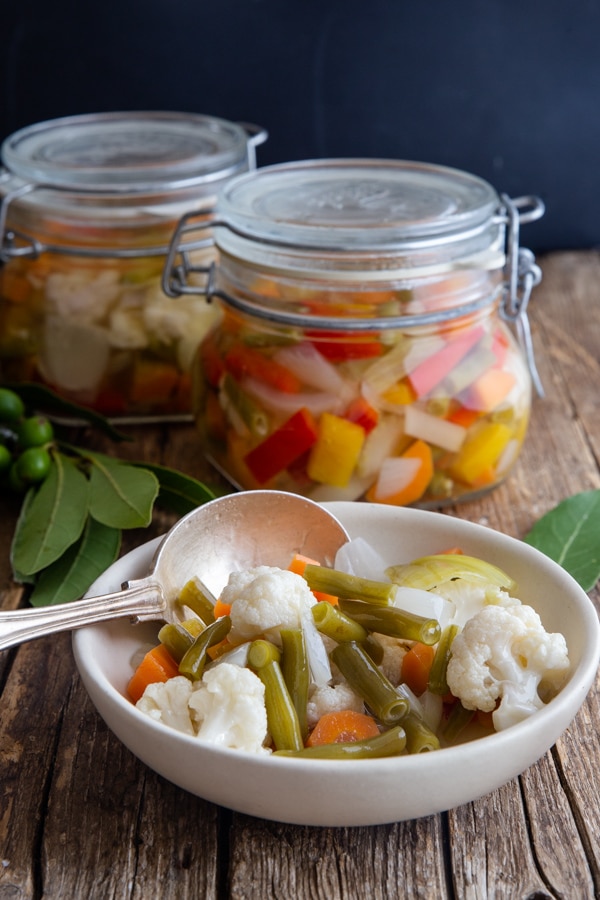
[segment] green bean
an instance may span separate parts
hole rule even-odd
[[[401,721],[406,734],[406,749],[409,754],[416,754],[436,750],[440,748],[440,743],[438,738],[434,732],[429,728],[422,718],[412,711]]]
[[[284,679],[278,657],[279,651],[271,644],[275,653],[270,652],[266,646],[269,641],[255,641],[250,648],[248,658],[249,665],[262,681],[265,688],[265,705],[267,713],[267,726],[276,750],[300,750],[304,745],[298,716]],[[256,649],[257,644],[261,645]]]
[[[222,388],[226,398],[251,433],[259,437],[265,437],[269,429],[269,420],[264,411],[241,389],[236,380],[227,372],[223,377]]]
[[[340,599],[339,606],[343,612],[363,626],[367,630],[407,640],[412,640],[431,645],[435,644],[439,641],[441,630],[438,620],[419,616],[396,607],[374,607],[370,604],[355,600]]]
[[[360,645],[355,642],[339,643],[331,653],[332,659],[354,690],[360,695],[376,717],[385,725],[394,725],[406,715],[409,709],[409,703],[405,697],[401,696]]]
[[[308,734],[307,710],[309,687],[309,667],[303,629],[280,629],[280,636],[282,643],[282,659],[281,664],[283,677],[298,717],[301,734],[304,742]]]
[[[176,662],[180,663],[184,655],[194,642],[194,636],[181,625],[174,623],[167,623],[160,628],[158,635],[159,641],[165,646],[169,653]]]
[[[443,630],[438,644],[430,671],[429,682],[429,691],[434,694],[442,696],[446,695],[449,691],[447,680],[447,670],[448,664],[451,654],[451,649],[452,643],[459,630],[457,625],[452,624],[447,626]]]
[[[258,670],[274,661],[279,663],[281,659],[281,653],[277,647],[270,641],[260,639],[252,642],[249,649],[248,656],[248,665],[253,669]]]
[[[213,604],[208,597],[204,594],[195,580],[190,580],[185,584],[178,597],[178,603],[182,606],[186,606],[192,610],[207,625],[211,624],[214,620],[214,608]]]
[[[312,606],[312,615],[318,630],[338,642],[353,640],[362,644],[368,637],[367,630],[344,614],[340,609],[329,602],[323,601]]]
[[[362,642],[362,647],[375,664],[379,666],[383,662],[384,654],[384,649],[381,643],[373,634],[367,633],[367,637],[365,641]]]
[[[359,599],[377,606],[387,606],[392,602],[398,586],[388,582],[382,582],[366,579],[322,566],[307,563],[303,575],[311,590],[327,593],[338,597]]]
[[[443,731],[443,737],[446,742],[450,744],[454,743],[460,735],[463,730],[470,724],[475,715],[475,711],[466,709],[460,702],[456,702],[451,711]]]
[[[359,741],[327,744],[301,749],[297,751],[277,751],[274,755],[300,758],[304,757],[341,760],[386,757],[400,755],[406,748],[406,736],[402,726],[396,726],[377,736]]]
[[[183,657],[179,665],[179,672],[194,681],[200,680],[205,666],[208,648],[218,643],[225,638],[231,628],[231,620],[229,616],[224,616],[206,627],[199,635]]]

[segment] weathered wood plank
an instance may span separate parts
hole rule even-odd
[[[534,897],[540,899],[553,896],[538,873],[530,846],[525,813],[522,804],[518,781],[514,780],[502,788],[472,804],[464,805],[448,814],[449,822],[455,895],[463,900],[524,900]]]
[[[352,898],[356,900],[392,900],[396,898],[435,898],[439,900],[449,897],[444,860],[444,842],[441,816],[392,825],[367,828],[312,828],[288,826],[235,815],[231,841],[231,871],[230,900],[286,900],[290,897],[314,900],[330,900],[334,898]]]
[[[147,898],[155,895],[156,885],[160,885],[160,898],[215,898],[216,872],[216,833],[217,809],[168,783],[147,769],[112,735],[96,713],[78,679],[65,710],[48,799],[48,809],[43,828],[41,880],[45,895],[55,897]]]
[[[74,674],[68,634],[26,644],[18,650],[4,686],[0,722],[0,860],[0,898],[29,898],[36,897],[40,879],[39,862],[40,837],[45,817],[48,792],[55,760],[56,747],[65,701],[72,689]]]

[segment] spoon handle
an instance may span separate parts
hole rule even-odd
[[[137,579],[125,583],[124,590],[88,598],[70,603],[39,608],[31,608],[8,611],[0,611],[0,651],[29,640],[51,634],[121,617],[130,616],[136,621],[158,619],[162,618],[166,610],[166,602],[160,586],[150,579]]]

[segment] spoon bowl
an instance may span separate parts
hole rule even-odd
[[[136,622],[150,620],[179,621],[184,615],[176,603],[177,595],[188,581],[195,578],[212,594],[218,595],[226,583],[231,572],[259,565],[287,567],[293,555],[299,553],[331,567],[336,551],[349,539],[346,531],[333,514],[313,501],[295,494],[278,491],[262,490],[235,493],[212,500],[189,513],[175,524],[159,545],[148,577],[124,582],[121,591],[84,599],[73,603],[42,608],[0,612],[0,650],[37,637],[129,615]]]

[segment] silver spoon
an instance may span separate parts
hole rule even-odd
[[[332,565],[337,551],[349,539],[346,531],[330,512],[307,498],[280,491],[259,490],[236,493],[215,499],[190,512],[175,524],[162,541],[155,555],[151,572],[147,577],[124,582],[122,591],[91,597],[71,603],[41,608],[0,612],[0,650],[46,635],[129,615],[134,622],[150,620],[179,621],[181,616],[175,602],[179,592],[190,579],[195,578],[216,597],[225,585],[231,572],[259,565],[287,567],[294,553],[300,553],[326,565]]]

